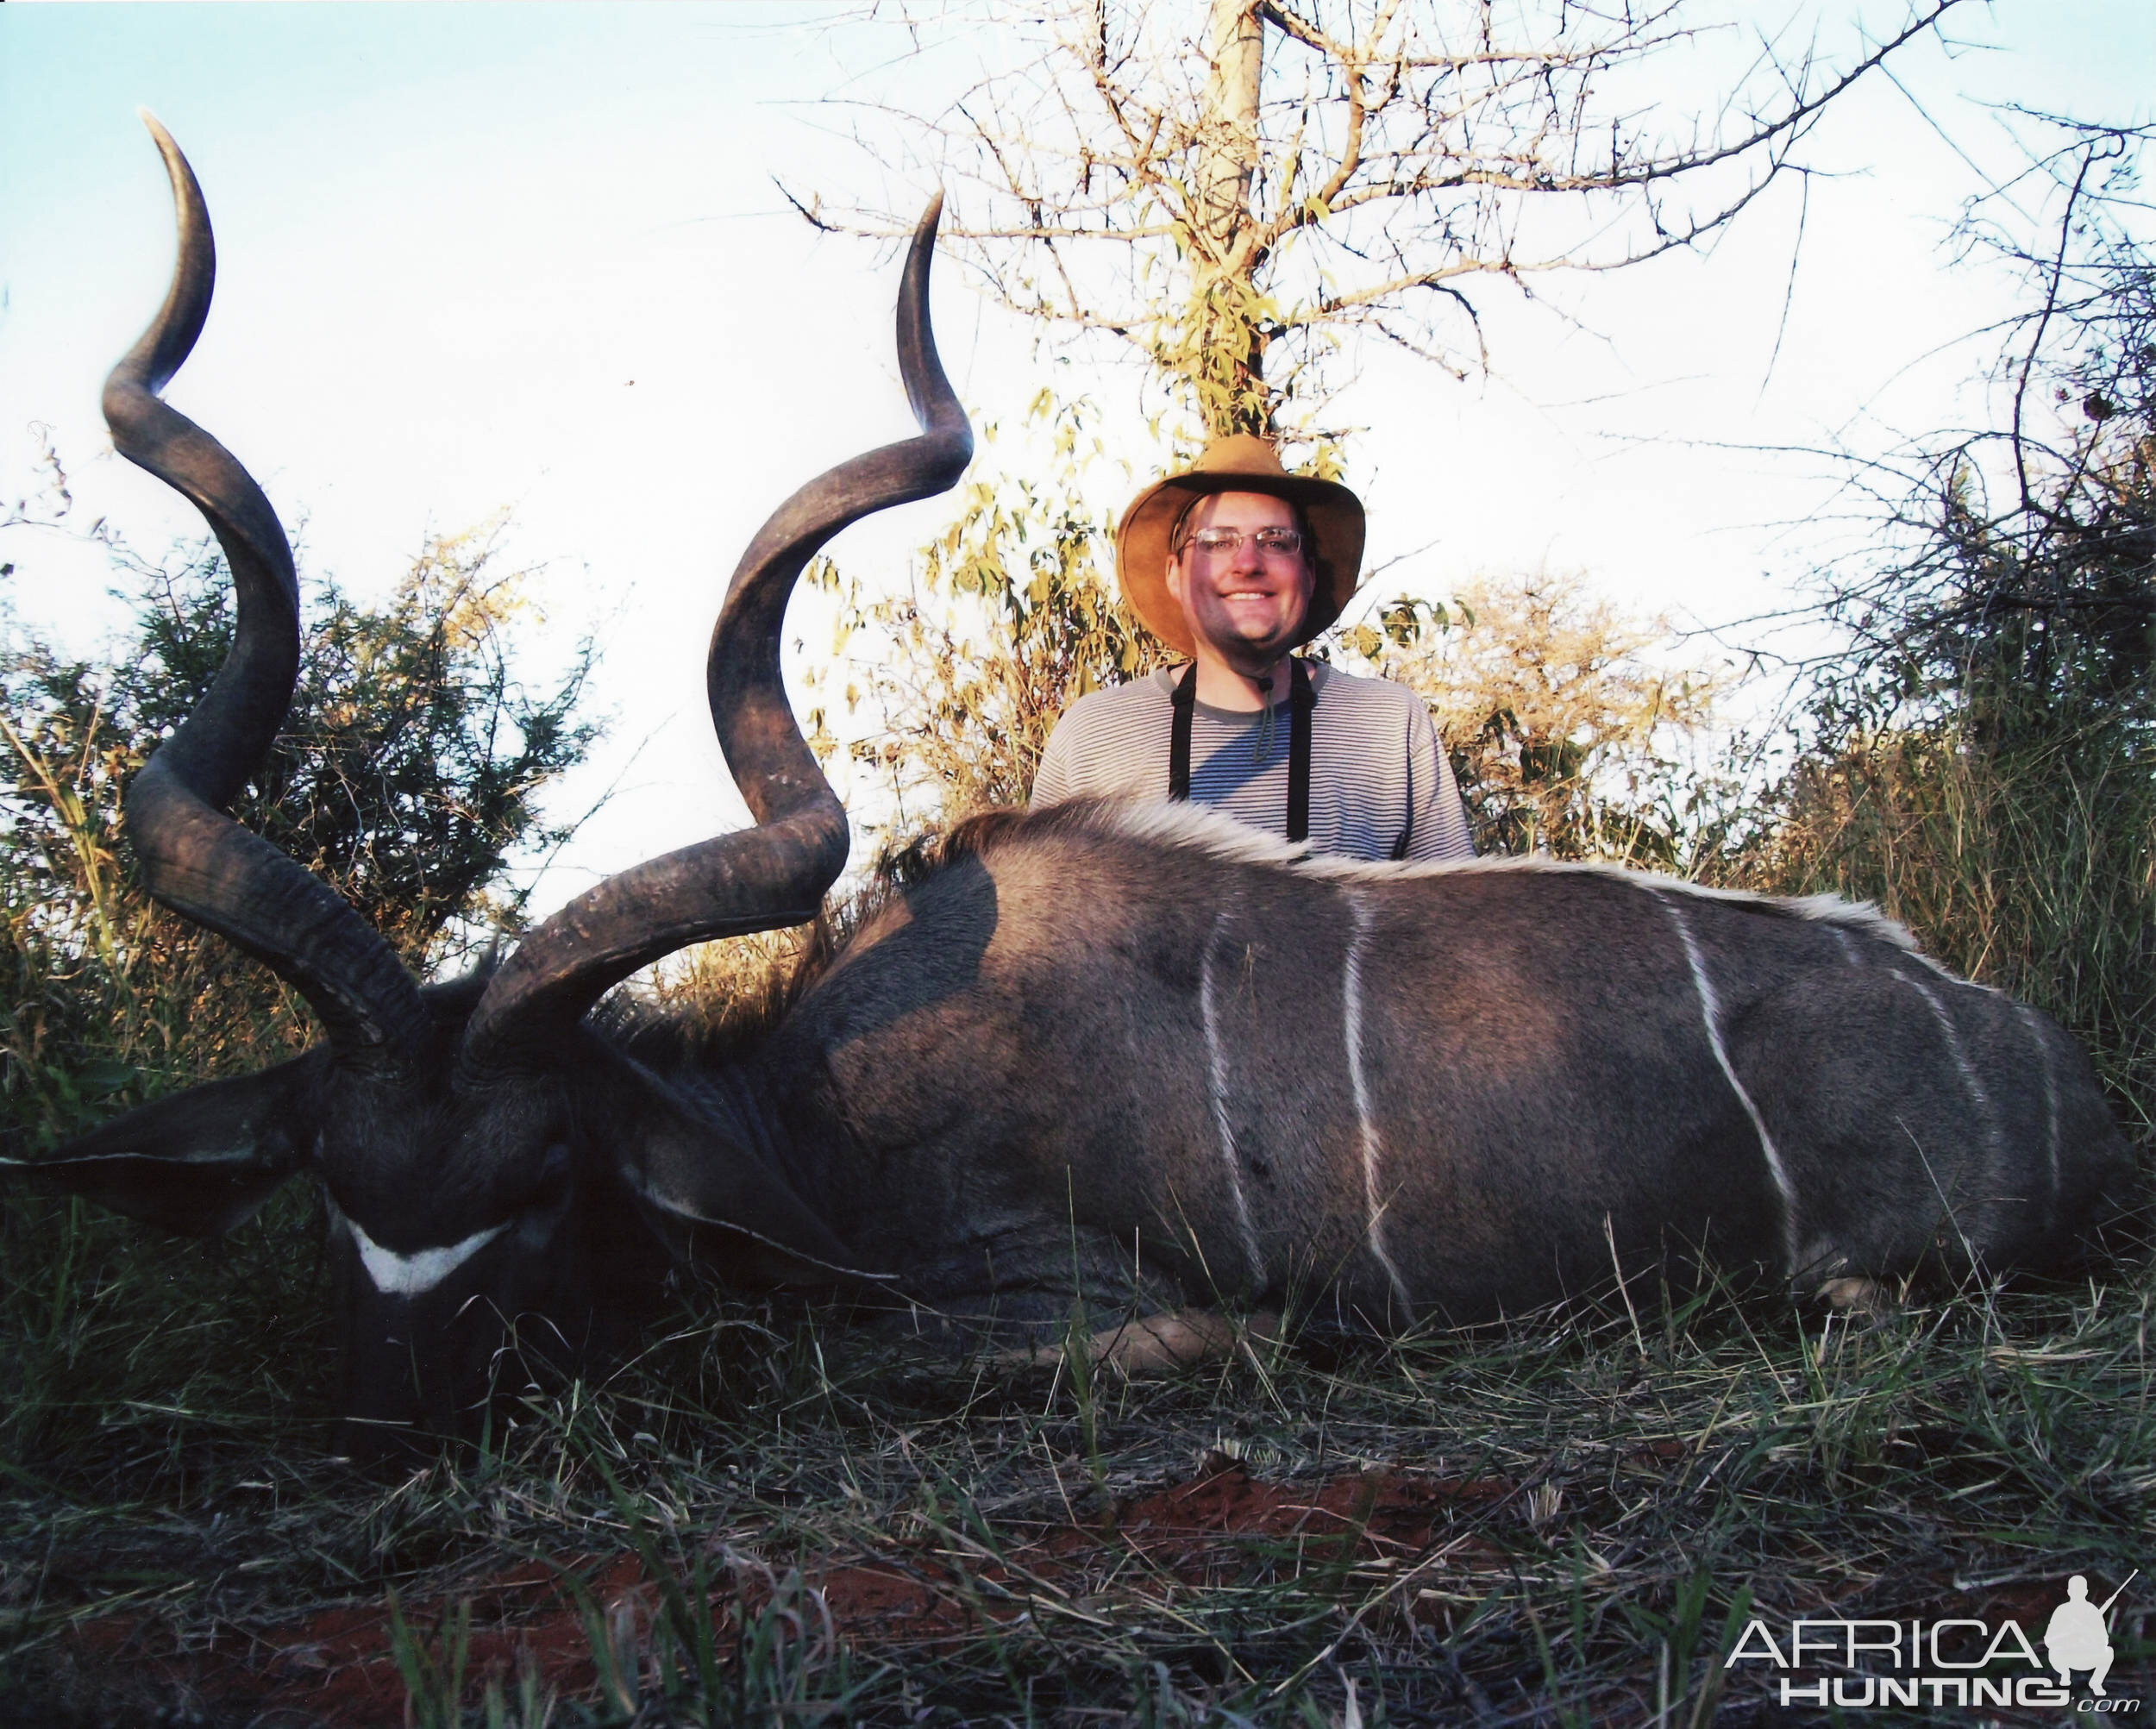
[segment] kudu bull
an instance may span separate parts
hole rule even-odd
[[[346,1350],[342,1413],[359,1423],[452,1432],[483,1402],[509,1325],[528,1316],[577,1341],[686,1242],[735,1281],[829,1278],[887,1292],[917,1312],[1045,1328],[1082,1296],[1094,1314],[1303,1296],[1379,1325],[1489,1316],[1689,1256],[1803,1287],[1944,1267],[2034,1268],[2065,1262],[2127,1189],[2131,1162],[2082,1052],[2045,1016],[1945,974],[1868,908],[1720,893],[1612,868],[1507,861],[1420,868],[1312,859],[1189,807],[1075,806],[973,823],[801,981],[775,1024],[719,1049],[662,1025],[607,1033],[586,1015],[633,971],[693,942],[808,922],[845,861],[848,824],[788,710],[779,678],[781,618],[797,573],[843,524],[953,485],[972,442],[931,341],[926,290],[937,212],[916,233],[899,298],[898,352],[921,435],[837,467],[787,501],[743,555],[715,629],[708,674],[713,724],[756,824],[644,863],[596,886],[536,928],[487,976],[423,989],[338,896],[221,812],[269,744],[288,704],[298,642],[294,569],[268,502],[222,447],[157,399],[204,324],[214,270],[207,216],[185,160],[158,129],[179,212],[179,266],[164,309],[106,385],[116,448],[198,504],[223,546],[238,592],[238,638],[214,688],[127,792],[126,826],[153,895],[255,955],[305,995],[325,1042],[268,1072],[207,1084],[122,1116],[35,1166],[71,1189],[179,1231],[223,1231],[303,1170],[327,1190]]]

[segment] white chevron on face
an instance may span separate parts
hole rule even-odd
[[[411,1297],[430,1291],[508,1228],[506,1221],[477,1232],[455,1244],[426,1249],[407,1256],[377,1244],[354,1220],[340,1213],[339,1218],[354,1241],[367,1275],[378,1291],[385,1294]]]

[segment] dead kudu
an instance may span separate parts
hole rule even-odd
[[[775,1023],[719,1049],[665,1024],[611,1031],[586,1014],[631,972],[689,943],[810,921],[846,858],[847,821],[787,707],[778,670],[782,617],[796,575],[845,523],[953,485],[972,440],[932,346],[926,292],[936,212],[916,234],[899,297],[897,345],[921,435],[856,459],[808,485],[772,517],[741,561],[717,625],[708,672],[713,724],[757,824],[626,870],[549,918],[486,976],[426,989],[330,890],[222,813],[281,724],[298,657],[297,591],[285,536],[237,461],[156,397],[201,330],[215,271],[206,213],[185,160],[158,130],[179,210],[179,262],[164,309],[106,386],[116,448],[198,504],[222,543],[238,592],[238,638],[215,687],[128,792],[126,825],[152,894],[261,959],[305,995],[326,1037],[300,1058],[143,1106],[34,1163],[43,1178],[174,1231],[222,1232],[301,1171],[325,1187],[341,1290],[346,1444],[468,1428],[499,1374],[511,1327],[583,1343],[686,1250],[730,1281],[825,1281],[881,1293],[904,1313],[1048,1329],[1082,1300],[1094,1316],[1297,1299],[1380,1327],[1515,1311],[1647,1266],[1697,1262],[1815,1289],[1836,1281],[2063,1265],[2125,1194],[2132,1163],[2083,1053],[2045,1016],[1945,974],[1867,908],[1720,893],[1610,868],[1507,861],[1434,868],[1311,859],[1189,807],[1077,806],[970,823],[798,986]]]

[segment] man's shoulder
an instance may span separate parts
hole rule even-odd
[[[1387,678],[1353,674],[1327,664],[1314,692],[1320,705],[1331,704],[1336,710],[1351,710],[1366,714],[1428,712],[1420,698],[1406,686]]]
[[[1064,711],[1056,730],[1069,728],[1081,732],[1141,722],[1156,713],[1166,714],[1170,708],[1170,696],[1155,674],[1148,674],[1128,682],[1096,690],[1079,698]]]
[[[1037,806],[1078,796],[1157,793],[1165,789],[1171,704],[1168,689],[1151,676],[1088,693],[1066,709],[1048,740],[1031,801]]]

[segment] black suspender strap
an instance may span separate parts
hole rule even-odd
[[[1308,836],[1314,691],[1304,662],[1291,656],[1290,724],[1287,837],[1292,844],[1305,842]],[[1171,692],[1171,729],[1169,797],[1171,801],[1186,801],[1189,798],[1193,726],[1196,698],[1195,665],[1194,661],[1174,683]]]
[[[1287,825],[1287,838],[1292,845],[1304,843],[1308,836],[1314,692],[1302,659],[1291,657],[1292,677],[1290,698],[1291,726]]]
[[[1196,667],[1194,660],[1174,686],[1171,697],[1171,734],[1169,797],[1171,801],[1187,801],[1189,795],[1193,724],[1194,716]]]

